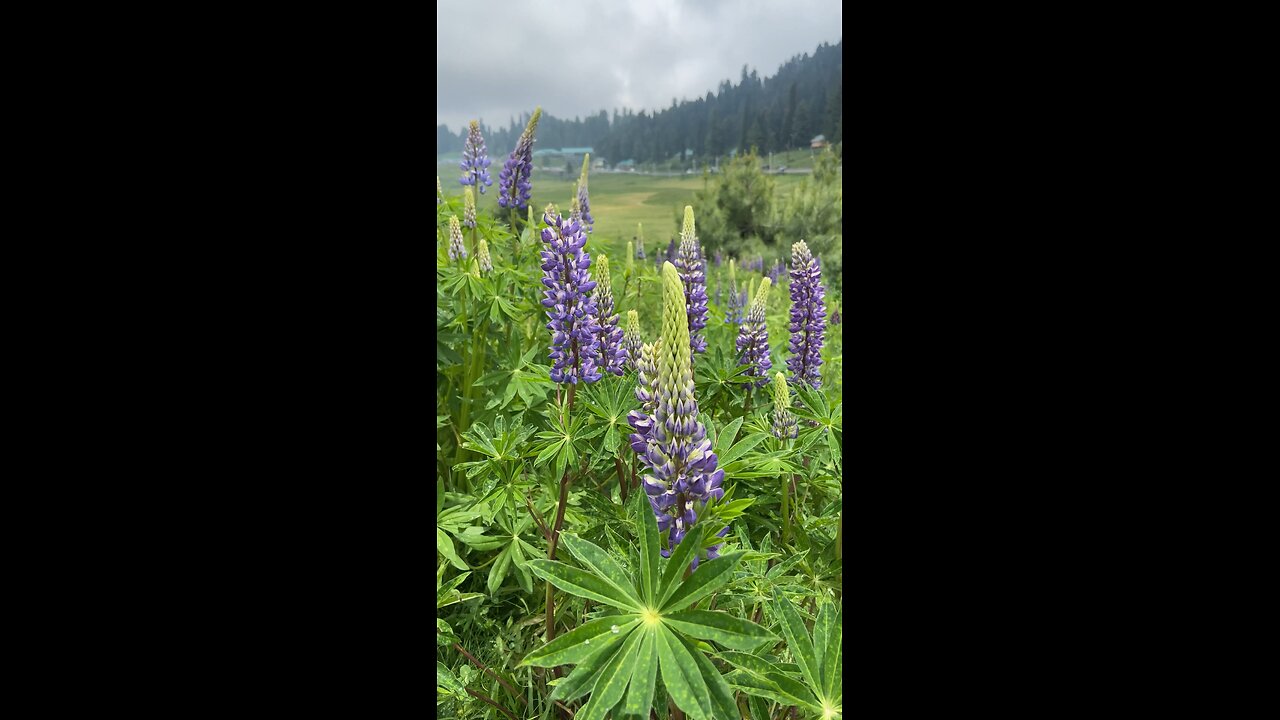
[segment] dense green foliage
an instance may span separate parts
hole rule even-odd
[[[767,266],[777,259],[788,259],[792,242],[803,239],[822,261],[829,286],[839,288],[842,274],[842,190],[838,153],[829,149],[817,155],[813,174],[805,178],[779,201],[775,196],[774,179],[763,172],[758,156],[750,154],[736,158],[725,166],[723,173],[708,177],[707,189],[696,193],[696,206],[700,209],[699,230],[705,244],[723,249],[726,253],[738,257],[765,256]]]
[[[448,259],[450,216],[464,214],[456,197],[437,205],[437,715],[456,718],[614,717],[779,718],[794,708],[804,717],[836,718],[840,712],[842,425],[842,325],[828,327],[821,389],[790,387],[799,436],[781,441],[771,433],[772,390],[747,387],[734,350],[735,327],[724,320],[729,266],[706,261],[710,316],[705,334],[709,349],[692,360],[698,410],[724,474],[725,497],[698,509],[698,523],[674,549],[667,547],[639,484],[640,466],[628,441],[627,413],[637,408],[635,371],[573,387],[551,383],[539,256],[541,225],[508,212],[478,212],[476,228],[462,231],[467,259]],[[655,340],[661,316],[660,285],[653,258],[661,243],[650,240],[647,259],[609,258],[617,313],[635,310],[645,343]],[[765,305],[773,367],[785,370],[789,280],[784,273]],[[694,551],[722,542],[721,556],[688,571]],[[494,269],[483,273],[474,259],[481,238],[486,240]],[[754,276],[739,269],[734,278],[742,290]],[[599,267],[594,239],[587,241],[594,273]],[[711,257],[721,246],[704,236],[704,253]],[[830,291],[827,312],[839,307],[839,292]],[[824,264],[824,282],[836,280]],[[773,227],[774,243],[787,240]]]

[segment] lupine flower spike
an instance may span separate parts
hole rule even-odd
[[[590,383],[600,379],[601,352],[598,340],[597,307],[590,293],[597,285],[589,278],[590,256],[584,249],[587,238],[578,223],[561,217],[552,205],[548,207],[543,219],[547,226],[540,235],[549,247],[541,252],[545,298],[541,301],[549,319],[547,327],[552,333],[551,359],[553,363],[549,378],[554,382],[576,384],[581,380]]]
[[[771,429],[775,437],[782,439],[795,438],[798,433],[797,421],[790,410],[789,390],[783,373],[779,372],[775,374],[773,389],[773,395],[774,403]]]
[[[838,309],[833,312],[830,321],[832,325],[839,325],[842,321],[842,317]]]
[[[468,228],[476,228],[476,209],[474,197],[471,187],[464,188],[464,214],[463,225]]]
[[[440,179],[437,175],[437,205],[441,205],[445,203]]]
[[[740,365],[749,365],[747,375],[758,379],[753,384],[757,389],[768,383],[769,371],[772,367],[766,321],[766,310],[768,295],[771,285],[770,279],[766,277],[762,282],[745,320],[740,327],[736,342],[736,347]]]
[[[506,162],[499,176],[499,205],[504,208],[513,208],[523,212],[527,206],[531,193],[531,183],[530,178],[533,168],[532,156],[535,130],[541,114],[540,106],[534,112],[518,140],[515,148]]]
[[[625,273],[629,278],[634,272],[634,250],[632,242],[628,242],[625,269]]]
[[[463,159],[459,167],[464,173],[460,179],[461,185],[478,187],[480,194],[484,194],[486,187],[493,185],[488,170],[492,160],[487,156],[485,144],[477,121],[473,119],[470,123],[468,137],[464,144]]]
[[[627,310],[627,326],[624,336],[623,344],[627,352],[627,366],[631,369],[639,369],[639,363],[641,355],[641,350],[643,345],[637,310]]]
[[[698,406],[695,397],[687,313],[682,282],[675,266],[667,262],[662,269],[663,293],[663,318],[661,339],[655,346],[645,345],[641,351],[641,387],[636,390],[641,403],[652,402],[652,412],[632,411],[627,418],[636,432],[630,436],[631,445],[648,471],[642,480],[660,531],[668,533],[668,548],[661,552],[668,557],[697,519],[695,504],[723,497],[723,469],[717,469],[718,459],[711,447],[704,425],[698,421]],[[656,381],[651,379],[652,363],[656,366]],[[715,558],[718,547],[707,555]],[[641,388],[653,397],[643,397]],[[720,532],[722,538],[728,531],[727,527]]]
[[[642,223],[638,223],[638,228],[636,240],[637,240],[637,252],[636,257],[639,259],[646,259]]]
[[[611,286],[611,278],[607,257],[601,254],[596,265],[596,286],[593,297],[596,309],[597,338],[600,348],[602,359],[601,370],[619,376],[623,375],[627,352],[623,344],[623,331],[618,325],[618,315],[614,313],[614,301]]]
[[[684,218],[678,255],[674,264],[678,271],[683,285],[687,310],[692,353],[704,353],[708,344],[701,331],[705,329],[708,311],[707,302],[705,270],[700,246],[696,238],[694,214],[691,206],[685,206]]]
[[[487,273],[492,272],[493,268],[488,246],[485,238],[480,238],[478,243],[477,256],[479,264],[479,268],[482,273]]]
[[[820,386],[821,349],[823,345],[826,321],[824,300],[825,289],[821,283],[820,268],[805,242],[801,241],[793,244],[792,253],[790,296],[792,303],[789,330],[791,334],[789,348],[791,355],[786,361],[794,383],[805,382],[815,389]]]
[[[592,233],[594,221],[590,211],[588,192],[588,183],[589,153],[584,155],[582,168],[577,188],[577,199],[579,210],[581,214],[582,221],[588,233]]]
[[[467,259],[467,252],[464,245],[461,227],[456,215],[450,215],[450,235],[449,256],[450,260]]]

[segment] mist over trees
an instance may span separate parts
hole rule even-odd
[[[611,115],[603,109],[585,118],[562,119],[543,113],[537,132],[537,145],[544,148],[594,147],[594,157],[605,159],[610,165],[629,158],[638,162],[662,162],[677,159],[690,166],[713,157],[746,152],[755,147],[761,154],[803,147],[816,135],[823,134],[832,144],[842,141],[842,40],[834,45],[822,43],[812,56],[806,53],[792,57],[771,77],[762,79],[744,64],[737,84],[724,79],[715,91],[693,101],[672,100],[670,107],[655,113],[614,108]],[[511,118],[504,128],[495,128],[482,121],[481,126],[491,156],[499,163],[512,149],[528,118],[526,114]],[[467,131],[464,126],[455,133],[443,124],[437,127],[437,154],[461,152]]]

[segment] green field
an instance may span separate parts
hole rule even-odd
[[[647,250],[651,252],[678,235],[684,205],[693,205],[696,214],[698,210],[693,194],[704,187],[703,175],[669,176],[593,171],[589,178],[590,209],[595,222],[590,245],[618,259],[625,252],[625,245],[636,233],[637,223],[643,223]],[[576,178],[568,179],[535,169],[532,176],[532,204],[538,217],[548,203],[555,203],[567,214]],[[463,187],[456,181],[460,174],[457,163],[441,160],[438,164],[438,172],[446,196],[461,198]],[[478,208],[502,218],[506,213],[496,203],[500,166],[496,161],[489,171],[494,182],[479,199]],[[805,175],[772,175],[778,196],[790,191]],[[775,163],[781,155],[775,153]]]

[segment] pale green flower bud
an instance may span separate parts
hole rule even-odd
[[[484,238],[480,238],[478,245],[477,256],[479,263],[479,268],[482,273],[487,273],[493,270],[491,258],[487,242]]]

